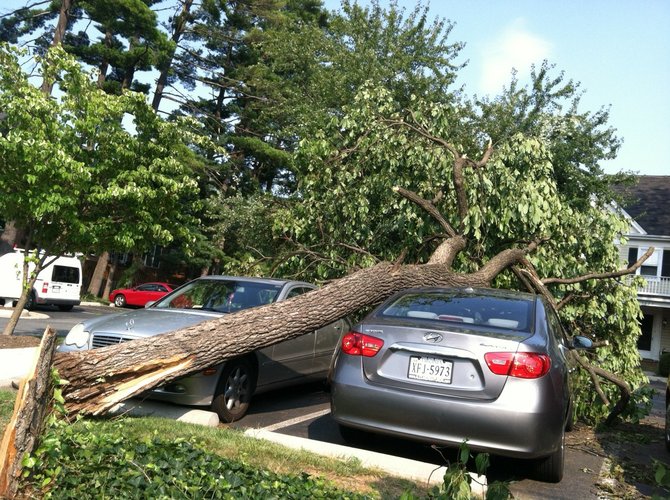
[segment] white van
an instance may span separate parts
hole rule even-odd
[[[59,309],[64,311],[71,310],[74,305],[79,305],[82,285],[82,269],[80,260],[75,257],[59,257],[54,260],[48,257],[46,262],[50,263],[39,274],[26,304],[26,309],[33,309],[37,304],[44,305],[56,305]],[[23,264],[24,254],[23,250],[17,250],[12,253],[8,253],[0,256],[0,300],[6,307],[10,307],[17,302],[21,294],[23,278]],[[34,269],[34,264],[30,263],[30,269]]]

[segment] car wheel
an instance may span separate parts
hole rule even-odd
[[[255,391],[256,375],[256,371],[251,361],[247,358],[243,358],[230,361],[225,363],[212,403],[212,409],[219,415],[219,420],[225,423],[230,423],[241,419],[247,412],[254,389]]]
[[[116,307],[125,307],[126,303],[126,299],[124,295],[120,294],[114,298],[114,303]]]
[[[25,304],[24,308],[30,311],[34,309],[35,307],[36,301],[35,292],[31,291]]]
[[[73,309],[73,305],[59,305],[57,306],[60,311],[65,311],[63,312],[70,311]]]
[[[564,472],[565,448],[565,432],[563,432],[559,449],[550,455],[546,457],[537,460],[535,465],[536,479],[543,482],[557,483],[562,480]]]
[[[667,450],[670,451],[670,403],[666,406],[665,427],[665,445]]]

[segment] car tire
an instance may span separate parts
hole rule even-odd
[[[535,475],[537,480],[550,483],[557,483],[562,480],[564,472],[565,450],[565,432],[563,432],[561,438],[560,448],[550,455],[537,460],[535,463]]]
[[[24,307],[27,310],[31,311],[35,308],[36,302],[36,298],[35,293],[36,292],[32,291],[31,292],[28,296],[27,300]]]
[[[59,310],[65,312],[70,311],[73,309],[73,305],[59,305],[57,306]]]
[[[666,450],[670,452],[670,402],[666,405],[665,426],[665,442]]]
[[[212,410],[217,413],[221,422],[230,423],[239,420],[247,413],[252,395],[255,389],[256,379],[256,370],[254,365],[249,358],[239,358],[225,363],[219,382],[212,401]]]
[[[117,307],[125,307],[126,305],[126,299],[124,295],[120,294],[114,298],[114,305]]]

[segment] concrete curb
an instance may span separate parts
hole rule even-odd
[[[258,439],[264,439],[290,448],[308,451],[321,455],[339,459],[357,458],[364,467],[379,469],[392,475],[428,484],[441,484],[446,470],[445,466],[437,467],[433,464],[422,462],[365,450],[272,432],[262,429],[247,429],[244,435]],[[486,477],[470,473],[473,480],[471,484],[473,495],[484,496],[486,491]]]
[[[124,415],[136,417],[147,416],[152,416],[171,419],[183,422],[211,427],[218,427],[219,423],[219,419],[216,413],[209,411],[167,404],[155,401],[131,399],[118,404],[110,410],[110,414],[115,416]]]
[[[20,316],[20,319],[46,319],[50,317],[46,314],[40,313],[39,312],[23,310]],[[0,307],[0,317],[5,318],[10,318],[14,310],[13,308]]]

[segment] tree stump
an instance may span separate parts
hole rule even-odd
[[[0,448],[0,498],[14,498],[17,493],[24,454],[33,452],[37,446],[46,416],[50,410],[53,393],[53,387],[50,374],[56,343],[56,331],[48,327],[45,332],[35,357],[33,364],[26,377],[20,384],[12,417],[5,431]]]

